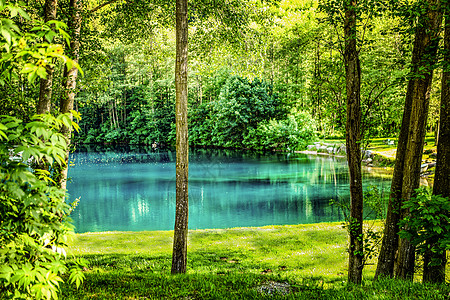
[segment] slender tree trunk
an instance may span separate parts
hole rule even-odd
[[[400,135],[397,150],[395,167],[391,187],[391,191],[385,229],[376,274],[376,279],[380,276],[389,277],[394,276],[405,279],[412,279],[414,272],[415,249],[406,239],[399,240],[398,233],[400,229],[397,225],[400,219],[406,216],[410,212],[401,209],[402,201],[410,199],[414,191],[419,185],[421,160],[422,156],[428,110],[433,67],[436,57],[440,24],[442,20],[442,15],[437,8],[440,3],[439,0],[427,0],[425,9],[423,14],[419,16],[418,25],[416,29],[412,58],[411,76],[408,85]]]
[[[81,17],[82,9],[82,0],[70,0],[70,17],[68,26],[71,37],[69,52],[69,57],[76,63],[78,63],[80,44],[80,38],[82,15]],[[73,108],[74,100],[76,93],[76,82],[78,74],[78,68],[72,67],[69,71],[66,66],[64,73],[64,92],[60,102],[60,113],[69,113]],[[59,180],[59,184],[64,190],[66,187],[68,165],[67,165],[69,153],[67,153],[65,159],[67,164],[62,168]],[[64,127],[62,131],[66,137],[69,144],[70,143],[71,137],[71,128]]]
[[[363,239],[362,235],[363,215],[363,197],[361,167],[361,156],[360,143],[361,139],[360,128],[361,118],[360,95],[361,72],[358,52],[356,46],[356,37],[357,1],[353,0],[349,1],[345,0],[345,17],[344,24],[345,50],[344,54],[346,74],[347,110],[346,135],[347,158],[349,167],[350,179],[350,188],[351,206],[349,230],[350,236],[349,259],[348,280],[353,283],[360,284],[362,280],[363,258]]]
[[[187,255],[188,214],[188,135],[187,112],[187,66],[188,44],[188,28],[187,17],[188,5],[187,0],[176,0],[176,67],[175,72],[176,94],[176,151],[177,155],[176,160],[176,213],[174,231],[173,253],[171,274],[186,273]]]
[[[49,64],[46,66],[47,76],[48,77],[40,79],[40,90],[39,99],[37,107],[37,114],[42,114],[50,112],[51,108],[52,89],[53,75],[53,69]],[[45,12],[44,21],[47,22],[56,19],[57,5],[57,0],[45,0]]]
[[[442,88],[441,93],[440,118],[441,123],[439,133],[439,142],[437,148],[437,161],[433,191],[433,195],[440,195],[444,197],[450,197],[450,15],[449,17],[450,10],[446,9],[444,41],[444,68],[441,81]],[[423,282],[434,282],[445,283],[445,272],[447,259],[446,256],[446,251],[435,253],[429,251],[424,254],[424,259]],[[433,258],[441,261],[441,265],[431,266],[429,265]],[[426,241],[430,244],[440,241]]]

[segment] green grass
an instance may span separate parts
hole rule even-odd
[[[88,233],[75,235],[69,246],[71,254],[86,259],[89,265],[85,271],[86,280],[78,290],[67,284],[62,285],[62,299],[276,299],[444,299],[450,295],[450,287],[446,286],[431,286],[405,282],[391,281],[373,282],[374,265],[367,266],[364,271],[364,285],[360,287],[346,285],[347,262],[346,247],[347,236],[344,229],[337,223],[323,223],[319,224],[288,226],[272,226],[257,228],[244,228],[189,231],[189,237],[187,274],[174,276],[170,274],[173,231]],[[285,297],[281,294],[266,294],[266,285],[289,283],[289,292]]]

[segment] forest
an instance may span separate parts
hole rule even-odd
[[[350,216],[347,221],[348,245],[348,282],[361,286],[365,255],[372,253],[367,243],[370,233],[364,230],[362,214],[364,199],[361,174],[361,152],[376,138],[396,138],[397,152],[383,234],[379,236],[379,251],[375,278],[413,279],[417,260],[423,261],[423,282],[445,283],[449,239],[450,153],[448,68],[450,40],[450,3],[446,0],[194,0],[69,0],[0,0],[0,160],[0,232],[0,297],[7,299],[58,299],[59,282],[68,281],[78,288],[85,280],[85,263],[80,259],[65,259],[68,234],[73,231],[69,216],[78,204],[66,202],[66,185],[70,151],[84,144],[125,145],[145,145],[150,149],[171,148],[177,151],[176,216],[171,274],[186,273],[187,221],[188,148],[217,148],[291,152],[303,150],[314,141],[326,139],[344,139],[350,179]],[[434,137],[437,148],[437,162],[433,190],[429,191],[418,189],[425,135]]]

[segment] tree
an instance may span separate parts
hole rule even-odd
[[[359,57],[357,49],[357,29],[356,25],[357,19],[357,0],[344,0],[344,36],[345,42],[344,58],[346,74],[347,111],[346,132],[346,138],[347,158],[349,167],[350,179],[350,190],[351,206],[349,230],[350,236],[349,259],[348,280],[353,283],[360,284],[362,280],[363,258],[363,234],[362,230],[363,220],[363,195],[361,169],[361,134],[360,130],[361,118],[361,101],[360,97],[361,75],[361,71]]]
[[[176,95],[176,192],[176,213],[174,231],[173,253],[171,274],[185,273],[187,262],[187,245],[188,223],[188,146],[187,101],[188,92],[187,87],[187,81],[188,77],[187,70],[188,40],[188,24],[187,19],[188,5],[187,0],[176,0],[176,64],[175,73]]]
[[[391,187],[390,197],[383,239],[377,266],[376,277],[382,276],[404,278],[412,279],[414,271],[414,248],[409,241],[405,239],[399,240],[398,236],[399,228],[397,223],[409,213],[406,209],[401,209],[402,202],[411,198],[415,189],[419,188],[420,169],[427,118],[432,76],[435,63],[439,37],[439,31],[443,13],[439,10],[440,0],[421,1],[416,9],[420,12],[415,30],[415,37],[411,62],[411,68],[406,96],[401,129],[398,141],[396,161]],[[399,255],[396,261],[396,251]]]
[[[450,196],[450,14],[449,3],[445,3],[445,23],[444,40],[443,63],[444,70],[442,75],[441,84],[440,125],[439,136],[439,142],[437,148],[437,161],[433,191],[433,195],[439,195],[448,199]],[[425,253],[424,256],[423,282],[445,282],[445,273],[447,258],[445,248],[439,247],[439,251],[431,251],[431,247],[442,242],[438,239],[433,239],[426,242],[431,246]]]
[[[39,99],[37,107],[37,114],[41,114],[50,112],[51,106],[52,91],[53,77],[53,68],[51,62],[46,65],[46,77],[40,79],[40,88]],[[45,3],[44,21],[48,22],[56,20],[57,4],[57,0],[46,0]],[[53,39],[49,37],[50,41]]]
[[[68,113],[72,114],[74,101],[76,93],[76,87],[79,68],[78,67],[78,60],[80,48],[80,37],[82,17],[82,0],[70,0],[70,18],[68,28],[71,37],[69,49],[69,57],[73,60],[74,64],[70,66],[66,66],[64,70],[64,79],[63,94],[60,100],[60,113],[64,114]],[[66,184],[68,168],[68,159],[69,153],[67,152],[65,156],[66,164],[62,166],[58,180],[59,185],[64,189],[66,188]],[[69,144],[71,139],[71,128],[66,126],[61,129],[67,139]]]

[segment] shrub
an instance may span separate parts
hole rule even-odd
[[[410,214],[400,222],[401,230],[399,234],[401,238],[405,238],[411,241],[412,244],[416,246],[416,250],[418,254],[423,255],[428,251],[435,253],[442,253],[443,251],[450,250],[450,203],[449,199],[436,195],[432,195],[429,189],[421,188],[416,191],[416,196],[405,202],[403,206],[404,209],[409,209]],[[436,266],[443,263],[439,259],[433,258],[429,265]]]
[[[73,124],[68,115],[62,115],[55,117],[48,115],[32,116],[32,122],[25,124],[13,117],[6,116],[0,117],[0,272],[0,299],[26,299],[57,298],[58,285],[62,280],[61,275],[70,270],[70,281],[79,286],[83,278],[81,271],[77,266],[69,267],[65,261],[65,254],[66,236],[73,230],[69,216],[71,206],[65,203],[65,191],[56,186],[52,178],[55,168],[66,163],[64,159],[68,146],[65,138],[58,130],[64,125],[69,126]]]

